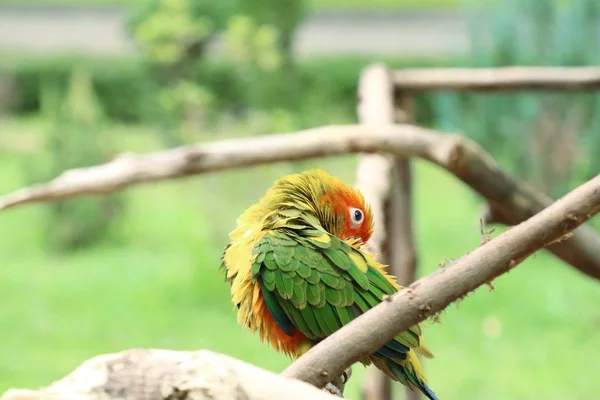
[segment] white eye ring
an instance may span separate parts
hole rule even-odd
[[[364,215],[363,211],[359,209],[354,207],[350,207],[349,210],[351,225],[353,229],[355,229],[361,225],[363,223],[364,219]]]

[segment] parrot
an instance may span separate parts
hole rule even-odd
[[[268,342],[275,350],[293,359],[299,357],[322,340],[401,289],[394,276],[388,274],[384,265],[375,260],[376,255],[363,250],[374,229],[372,210],[360,191],[322,169],[311,169],[299,173],[287,175],[275,181],[262,198],[240,215],[222,254],[220,266],[230,290],[233,306],[237,311],[238,323],[256,333],[262,342]],[[375,352],[358,360],[365,366],[372,364],[393,380],[421,392],[430,400],[439,400],[429,387],[417,354],[433,359],[433,353],[424,345],[420,323],[396,336]]]

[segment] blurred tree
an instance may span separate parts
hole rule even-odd
[[[236,15],[231,18],[225,34],[225,48],[226,56],[235,66],[235,75],[242,85],[245,96],[244,101],[248,107],[266,108],[274,103],[269,100],[280,95],[278,105],[286,104],[287,93],[283,93],[283,87],[286,83],[282,75],[283,63],[283,55],[278,46],[279,33],[273,25],[257,25],[253,19],[246,15]]]
[[[226,46],[224,57],[226,63],[233,64],[232,73],[229,78],[237,81],[232,86],[236,89],[238,102],[246,110],[263,110],[276,113],[279,122],[291,119],[285,112],[297,105],[298,93],[298,75],[295,69],[291,45],[294,31],[304,15],[304,0],[221,0],[217,2],[202,0],[149,0],[131,19],[130,29],[163,89],[158,98],[159,112],[156,117],[162,126],[163,140],[170,146],[181,144],[187,141],[181,130],[181,121],[192,122],[196,126],[207,119],[207,111],[212,111],[220,93],[211,93],[207,88],[214,85],[193,78],[211,79],[209,75],[198,70],[212,70],[209,60],[204,57],[206,46],[217,33],[225,30]]]
[[[237,0],[221,0],[217,1],[205,0],[147,0],[131,17],[129,23],[129,29],[141,48],[143,53],[151,63],[165,67],[181,68],[193,63],[204,55],[206,47],[218,32],[224,28],[228,18],[233,11]],[[171,69],[167,72],[182,72]]]
[[[292,46],[294,33],[306,14],[305,2],[302,0],[240,0],[239,13],[250,16],[254,20],[255,24],[261,27],[269,27],[277,32],[276,46],[281,53],[284,64],[288,63],[292,63]]]
[[[225,56],[236,66],[236,75],[241,83],[245,106],[250,110],[255,109],[263,110],[269,112],[269,120],[274,122],[269,128],[273,129],[290,127],[294,124],[292,110],[296,110],[299,104],[299,76],[294,59],[292,45],[294,32],[305,15],[305,5],[303,0],[240,0],[237,13],[230,18],[225,35]]]
[[[206,47],[218,32],[223,29],[234,7],[236,0],[149,0],[131,16],[129,29],[142,50],[151,72],[161,87],[157,100],[158,111],[155,117],[160,126],[161,139],[168,146],[181,145],[187,141],[181,126],[182,121],[201,125],[206,110],[210,109],[212,97],[205,88],[190,79],[204,55]]]
[[[54,178],[67,169],[106,162],[111,153],[111,141],[106,136],[106,130],[103,124],[103,116],[95,97],[90,77],[86,70],[76,67],[72,74],[69,91],[64,99],[58,85],[50,81],[46,82],[41,93],[42,112],[49,120],[49,127],[45,137],[46,143],[46,162],[41,161],[34,164],[27,169],[30,180],[43,181]],[[81,198],[68,201],[49,204],[49,209],[45,223],[48,245],[54,249],[67,251],[91,245],[105,238],[113,221],[123,209],[123,201],[120,195]]]
[[[541,189],[557,196],[565,192],[568,185],[579,182],[596,174],[600,167],[600,137],[597,133],[600,127],[600,95],[587,93],[541,93],[523,92],[474,94],[444,93],[435,96],[434,110],[437,125],[443,129],[454,130],[460,129],[479,142],[516,173],[525,177]],[[593,0],[497,0],[482,7],[472,2],[470,25],[472,46],[472,53],[465,61],[465,66],[482,67],[521,65],[562,65],[569,66],[597,64],[600,60],[600,2]]]

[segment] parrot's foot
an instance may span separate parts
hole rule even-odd
[[[328,383],[325,387],[324,390],[325,390],[334,395],[343,398],[343,392],[337,387],[333,384],[332,383]]]
[[[343,374],[325,386],[323,389],[334,395],[343,398],[343,393],[345,386],[349,379],[352,373],[351,367],[346,369]]]

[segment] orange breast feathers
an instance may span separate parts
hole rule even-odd
[[[236,231],[232,232],[233,240],[231,245],[224,254],[224,262],[227,272],[227,280],[231,285],[231,296],[233,304],[238,310],[237,318],[239,323],[249,328],[254,332],[258,331],[261,341],[268,341],[276,351],[282,352],[291,357],[299,356],[299,347],[308,342],[303,334],[298,330],[291,337],[281,330],[272,316],[265,303],[258,284],[252,282],[251,269],[254,258],[249,256],[254,245],[263,235],[259,225],[243,224]]]
[[[260,289],[258,289],[258,300],[253,311],[254,315],[260,315],[262,320],[262,329],[259,327],[259,334],[262,341],[268,341],[276,351],[283,353],[290,357],[299,357],[302,353],[300,344],[303,344],[309,340],[297,329],[293,336],[289,336],[280,329],[264,302],[262,295],[260,293]],[[255,288],[258,288],[258,284],[254,284]]]

